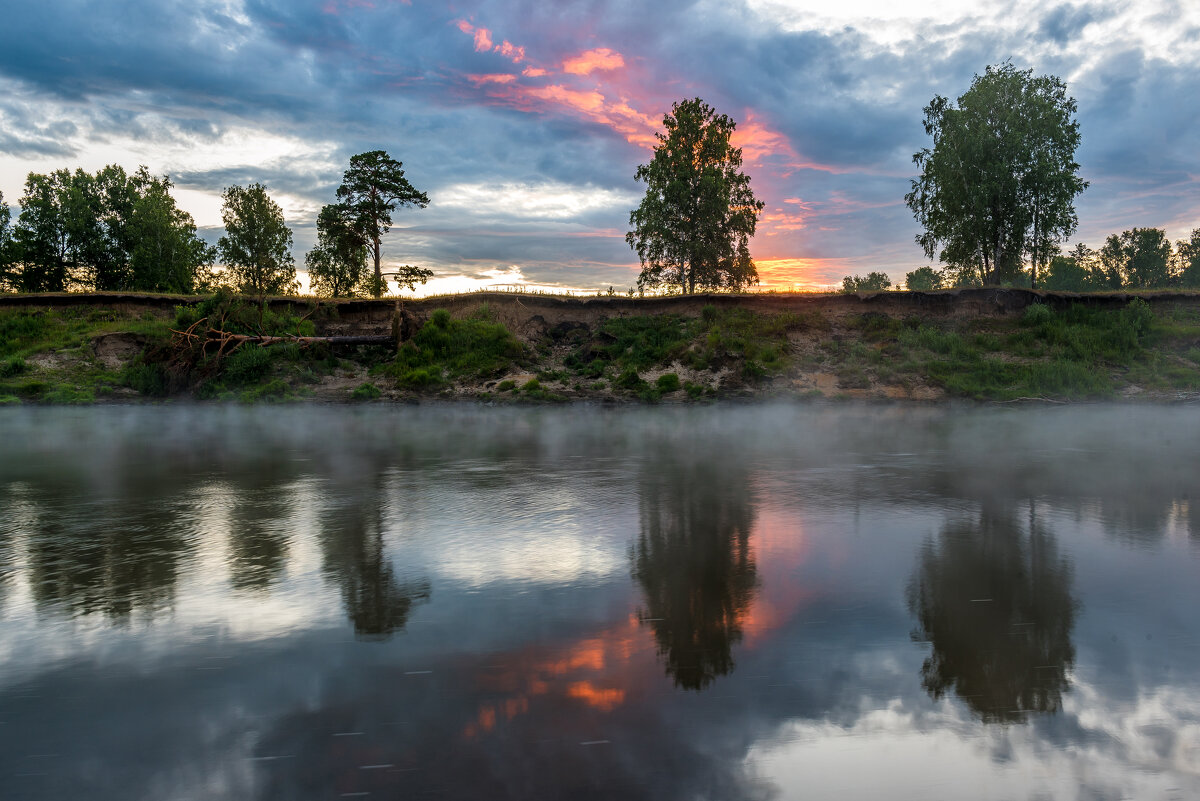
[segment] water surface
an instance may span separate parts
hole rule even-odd
[[[982,410],[755,406],[645,409],[327,408],[129,408],[2,410],[0,420],[0,786],[4,799],[412,798],[499,799],[1197,798],[1200,794],[1200,420],[1194,407],[1087,407]]]

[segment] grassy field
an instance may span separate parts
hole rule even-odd
[[[305,400],[362,402],[433,397],[505,402],[555,402],[567,400],[692,401],[728,397],[805,396],[1009,401],[1026,398],[1068,401],[1132,396],[1164,400],[1200,398],[1200,302],[1132,299],[1122,305],[1035,304],[1016,314],[907,315],[844,312],[833,308],[763,313],[732,305],[695,307],[700,313],[625,314],[584,322],[564,322],[533,335],[511,332],[486,303],[458,315],[435,309],[402,347],[331,348],[324,344],[241,344],[222,352],[201,334],[210,328],[229,334],[287,336],[320,334],[336,311],[269,310],[237,298],[219,296],[169,308],[139,308],[134,304],[0,307],[0,404],[167,400],[266,402]]]

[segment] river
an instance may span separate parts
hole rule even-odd
[[[721,405],[706,407],[116,407],[0,409],[0,789],[4,799],[301,799],[433,797],[459,799],[1158,799],[1200,797],[1200,422],[1196,407],[1096,406],[994,408]]]

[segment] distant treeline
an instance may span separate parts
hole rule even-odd
[[[222,193],[224,234],[213,247],[198,237],[192,216],[177,207],[168,177],[151,175],[144,165],[131,175],[118,165],[110,165],[93,174],[80,169],[28,174],[17,220],[0,194],[0,291],[59,292],[74,290],[159,292],[189,294],[226,289],[257,296],[296,293],[300,288],[291,249],[293,240],[281,209],[260,184],[227,187]],[[324,207],[317,219],[317,244],[306,256],[312,291],[326,296],[382,295],[389,279],[408,290],[432,277],[432,270],[404,264],[385,274],[381,268],[380,238],[391,226],[391,212],[401,206],[425,207],[429,199],[405,181],[402,165],[380,150],[353,156],[337,192],[338,202]],[[367,261],[374,256],[373,276]]]
[[[1037,279],[1036,288],[1052,291],[1085,292],[1150,289],[1200,289],[1200,228],[1193,230],[1189,238],[1172,244],[1162,228],[1133,228],[1122,233],[1110,235],[1098,251],[1081,242],[1068,252],[1055,254]],[[980,279],[975,271],[946,267],[941,269],[925,266],[906,274],[904,289],[918,291],[981,286]],[[842,292],[879,291],[893,288],[890,276],[881,272],[872,272],[865,276],[845,276],[842,286]],[[1032,270],[1017,270],[1007,284],[1016,287],[1033,288]]]
[[[74,289],[109,291],[132,290],[188,294],[205,289],[214,277],[211,268],[216,256],[215,249],[198,237],[192,216],[178,208],[170,192],[172,184],[166,177],[152,176],[144,166],[131,175],[115,164],[91,174],[81,169],[62,169],[46,174],[29,174],[17,219],[13,222],[11,211],[0,194],[0,289],[24,292],[58,292]]]

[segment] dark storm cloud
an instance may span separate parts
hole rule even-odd
[[[1040,34],[1060,45],[1064,45],[1079,36],[1087,26],[1103,16],[1104,10],[1089,6],[1077,7],[1064,3],[1050,10],[1041,20],[1037,30]]]

